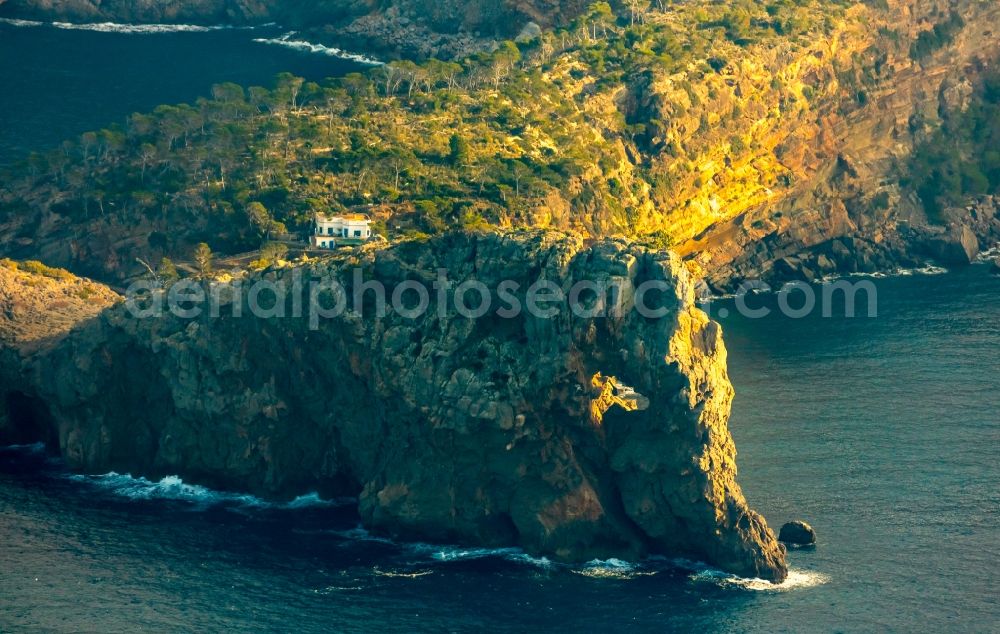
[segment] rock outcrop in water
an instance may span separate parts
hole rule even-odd
[[[779,541],[786,544],[801,546],[813,545],[817,542],[815,530],[807,523],[802,521],[793,521],[785,524],[781,527],[779,534]]]
[[[8,337],[0,370],[9,411],[0,423],[0,442],[13,430],[52,442],[73,468],[92,472],[119,471],[152,477],[175,474],[201,484],[282,499],[315,489],[329,495],[356,494],[365,525],[400,538],[493,545],[519,545],[533,553],[571,561],[655,553],[699,558],[739,574],[781,581],[786,575],[784,551],[762,518],[748,507],[736,482],[735,446],[726,426],[732,397],[720,328],[694,306],[694,284],[678,257],[610,241],[585,248],[580,241],[548,233],[515,235],[450,234],[434,240],[352,252],[303,269],[270,271],[264,279],[288,282],[301,274],[338,276],[351,297],[355,266],[391,290],[406,280],[432,284],[441,268],[452,281],[475,279],[496,290],[503,279],[519,283],[519,302],[530,285],[543,278],[566,290],[581,280],[616,284],[627,309],[601,317],[577,317],[565,310],[556,316],[462,317],[453,306],[411,319],[391,311],[381,319],[349,312],[310,328],[308,318],[232,316],[232,303],[222,307],[220,317],[135,319],[121,304],[101,312],[82,311],[75,330],[28,349],[17,336]],[[665,315],[655,320],[627,308],[640,284],[659,280],[667,290],[651,303]],[[17,323],[28,307],[6,299],[1,321]],[[0,267],[4,287],[29,288],[29,282]],[[597,296],[583,296],[583,306],[596,307]],[[49,300],[24,292],[25,302]]]

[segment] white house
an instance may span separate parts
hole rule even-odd
[[[356,244],[367,241],[371,236],[370,219],[362,214],[348,214],[340,216],[327,216],[323,214],[316,214],[314,233],[311,237],[311,244],[314,248],[329,249],[335,248],[340,244]]]

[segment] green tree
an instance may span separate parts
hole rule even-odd
[[[248,204],[246,208],[246,212],[250,225],[260,238],[267,238],[272,230],[273,221],[270,214],[262,203],[255,201]]]
[[[467,140],[457,133],[453,133],[449,140],[449,159],[452,165],[459,166],[468,164],[470,159],[470,149]]]
[[[304,83],[304,79],[293,75],[287,72],[283,72],[278,75],[276,79],[276,87],[274,91],[275,96],[282,101],[290,106],[293,111],[298,110],[298,97]]]
[[[261,258],[272,265],[276,265],[281,260],[287,256],[289,250],[287,245],[277,242],[268,242],[261,250]]]
[[[210,276],[213,270],[213,262],[214,256],[211,249],[208,244],[203,242],[197,245],[193,256],[195,267],[200,278],[204,279]]]
[[[593,31],[593,37],[597,38],[597,32],[599,29],[602,36],[606,38],[608,27],[614,24],[615,16],[609,3],[604,1],[595,2],[588,7],[587,20]]]
[[[165,283],[169,283],[179,279],[179,274],[173,262],[168,257],[163,257],[159,265],[157,273],[160,279]]]

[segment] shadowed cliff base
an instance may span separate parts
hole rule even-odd
[[[309,267],[309,275],[338,277],[350,290],[349,270],[358,267],[390,289],[408,280],[432,283],[439,269],[447,269],[452,280],[475,279],[492,289],[509,279],[524,289],[543,278],[566,290],[581,280],[616,283],[629,301],[646,280],[663,282],[662,319],[649,319],[633,309],[586,319],[574,315],[465,318],[452,309],[407,319],[392,311],[377,320],[347,312],[310,329],[308,319],[236,317],[224,305],[220,317],[136,319],[120,304],[84,321],[64,338],[30,350],[8,338],[2,370],[8,401],[45,405],[44,416],[7,415],[0,423],[0,436],[35,420],[38,439],[57,438],[60,452],[73,468],[89,472],[120,471],[154,478],[174,473],[191,482],[281,499],[317,489],[328,495],[356,494],[365,525],[395,537],[468,544],[519,545],[531,553],[568,561],[661,554],[694,557],[741,575],[780,581],[786,577],[784,551],[761,517],[748,508],[736,481],[735,448],[726,425],[732,398],[720,328],[694,306],[694,285],[679,258],[610,240],[585,249],[580,241],[549,232],[508,235],[455,233],[431,240],[349,252]],[[0,268],[6,286],[31,284],[22,272]],[[295,272],[285,268],[263,274],[276,284]],[[2,318],[16,323],[24,307],[10,305]]]

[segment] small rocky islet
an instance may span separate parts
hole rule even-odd
[[[796,520],[783,525],[779,531],[778,540],[782,543],[793,547],[814,546],[817,540],[816,533],[812,526],[805,522],[800,520]]]

